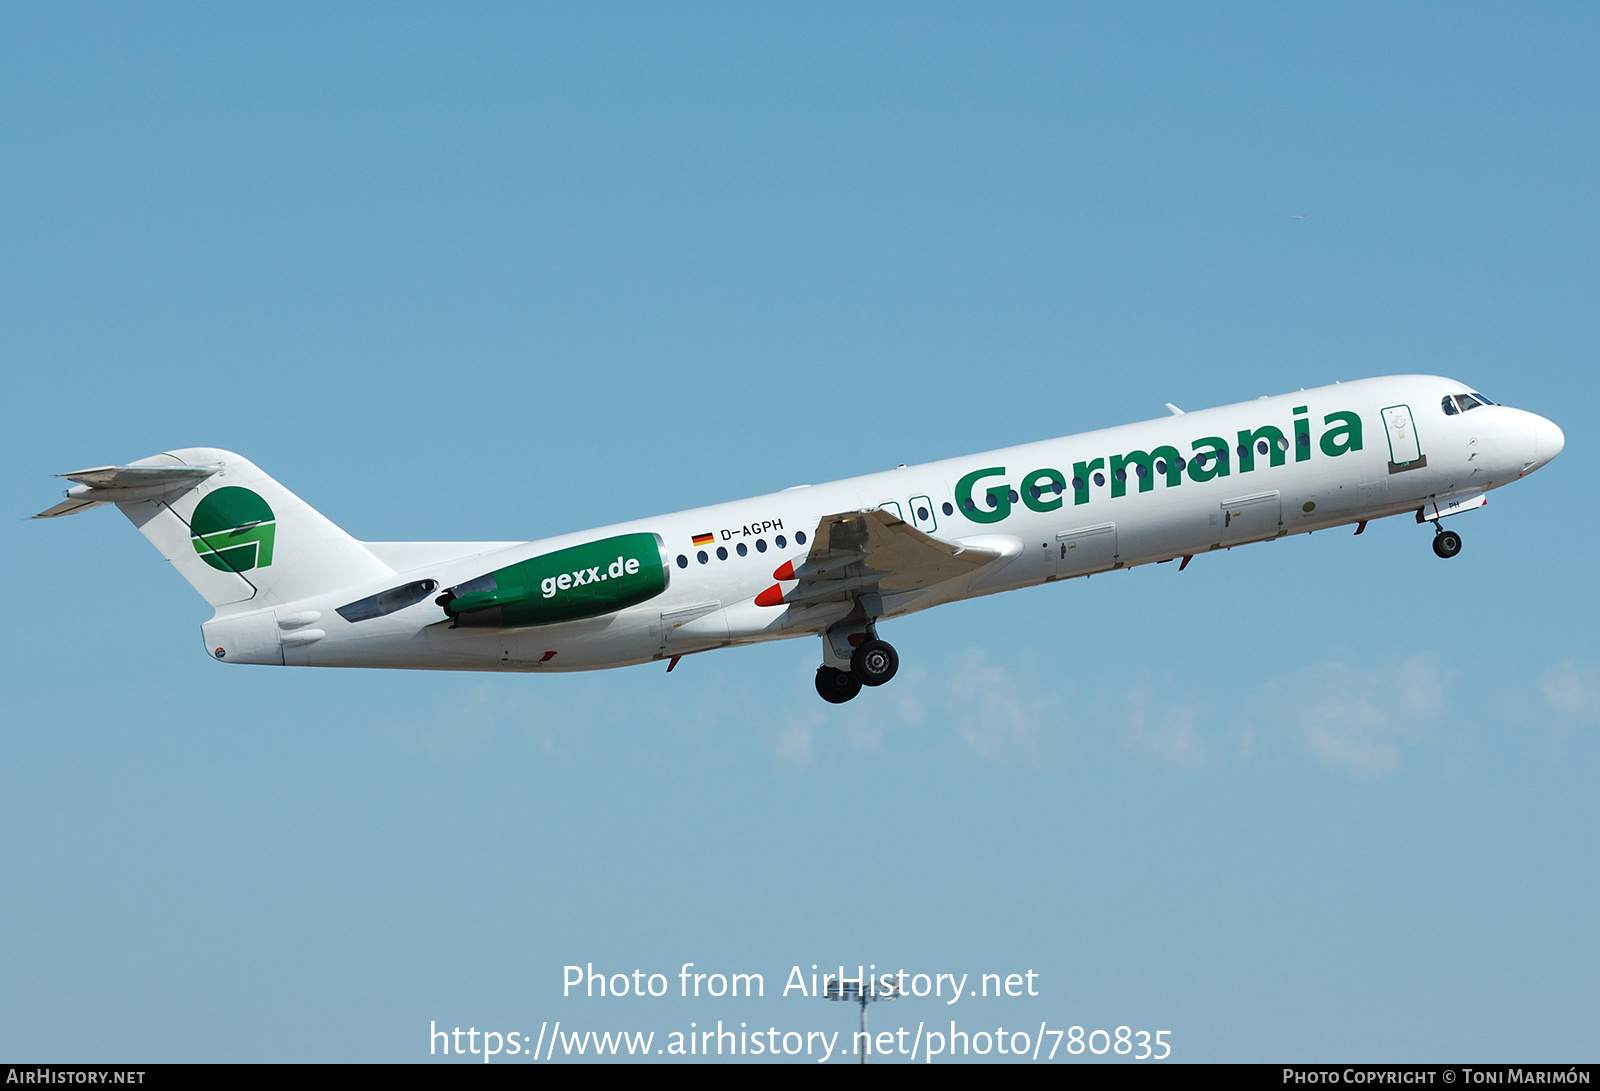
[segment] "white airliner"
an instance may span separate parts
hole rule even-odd
[[[878,635],[877,623],[950,601],[1152,563],[1161,563],[1300,533],[1407,513],[1434,526],[1433,551],[1454,557],[1462,540],[1440,520],[1484,505],[1487,492],[1540,468],[1563,450],[1564,433],[1548,419],[1494,402],[1456,381],[1427,375],[1360,380],[1186,414],[1170,404],[1168,417],[528,542],[358,542],[238,454],[210,448],[178,449],[130,463],[60,475],[76,483],[42,519],[115,503],[216,610],[202,628],[208,655],[227,663],[544,672],[600,669],[664,660],[711,649],[807,635],[823,638],[815,686],[824,699],[839,704],[894,677],[899,657]]]

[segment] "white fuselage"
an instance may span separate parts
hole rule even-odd
[[[223,607],[205,629],[208,649],[225,640],[248,644],[252,625],[264,643],[313,622],[320,637],[305,645],[283,642],[283,662],[298,665],[529,671],[585,670],[635,664],[723,646],[820,633],[849,613],[851,604],[757,606],[783,561],[801,562],[820,519],[830,514],[885,507],[931,537],[999,552],[1004,558],[968,577],[883,599],[881,618],[892,618],[941,603],[1423,509],[1448,512],[1543,465],[1561,449],[1560,429],[1530,412],[1492,404],[1447,416],[1440,401],[1470,389],[1451,379],[1397,375],[1330,386],[760,496],[461,556],[464,545],[367,544],[398,575],[385,582],[429,579],[446,588],[527,558],[612,535],[644,531],[660,536],[671,564],[667,590],[646,603],[589,620],[506,629],[453,628],[431,597],[389,615],[348,624],[335,611],[349,601],[384,589],[380,583],[271,608]],[[1196,455],[1215,449],[1224,440],[1227,456],[1196,467]]]

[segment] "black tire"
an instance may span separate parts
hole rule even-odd
[[[829,703],[840,704],[850,701],[859,693],[862,687],[861,681],[848,672],[824,665],[818,668],[815,683],[818,694]]]
[[[1453,531],[1445,530],[1435,535],[1433,542],[1433,550],[1439,558],[1448,559],[1454,557],[1461,551],[1462,543],[1460,535]]]
[[[898,656],[893,646],[881,640],[869,639],[857,647],[852,654],[852,674],[865,686],[874,687],[883,685],[894,677],[898,669]]]

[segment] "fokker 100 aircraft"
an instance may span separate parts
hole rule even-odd
[[[1461,537],[1440,521],[1483,505],[1488,492],[1542,467],[1564,449],[1563,431],[1534,413],[1502,406],[1456,381],[1432,376],[1394,376],[1357,381],[1221,407],[1111,428],[529,542],[358,542],[240,455],[208,447],[168,451],[133,463],[60,475],[76,484],[41,519],[115,503],[216,610],[202,628],[207,654],[227,663],[544,672],[616,668],[723,647],[808,635],[822,637],[816,688],[825,700],[839,704],[894,678],[899,656],[877,633],[880,622],[951,601],[1140,565],[1171,561],[1300,533],[1409,513],[1434,528],[1433,550],[1444,559],[1460,551]]]

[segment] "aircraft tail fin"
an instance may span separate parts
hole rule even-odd
[[[76,483],[63,501],[34,518],[59,517],[111,503],[117,506],[214,608],[250,601],[253,607],[280,604],[392,575],[394,571],[348,534],[243,457],[219,449],[195,448],[167,452],[124,466],[109,466],[60,475]]]

